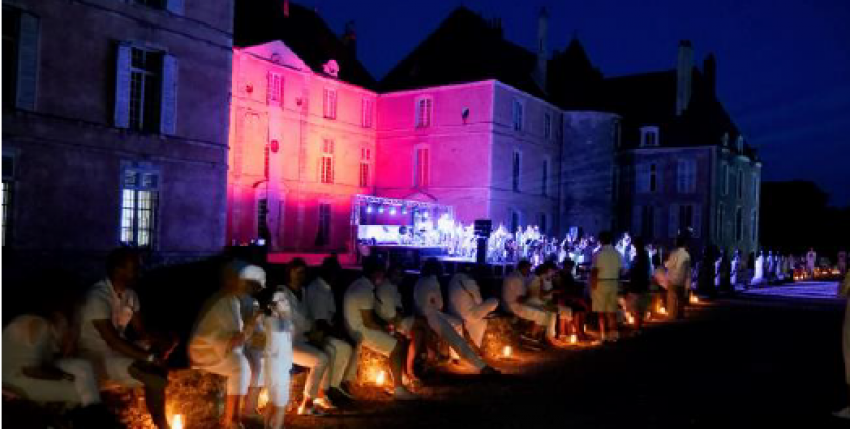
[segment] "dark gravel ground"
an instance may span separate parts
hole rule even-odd
[[[615,344],[577,350],[561,350],[533,353],[520,351],[516,361],[496,364],[508,373],[494,380],[466,374],[440,374],[429,380],[422,400],[406,403],[394,403],[377,395],[340,414],[318,418],[287,417],[287,426],[298,427],[419,428],[608,427],[848,427],[850,423],[833,418],[831,412],[840,408],[846,399],[840,341],[844,301],[805,301],[776,298],[739,298],[719,300],[692,308],[685,322],[653,324],[640,337],[626,338]]]

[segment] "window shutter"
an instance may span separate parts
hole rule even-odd
[[[679,224],[679,206],[676,204],[671,204],[669,210],[668,236],[673,239],[677,237]]]
[[[693,223],[693,238],[699,238],[701,234],[701,228],[702,224],[701,217],[701,205],[695,204],[693,207],[692,221]]]
[[[116,63],[116,80],[115,95],[114,118],[114,126],[121,128],[127,128],[129,124],[130,82],[131,73],[130,70],[131,54],[132,48],[130,45],[121,43],[118,47]]]
[[[26,13],[20,13],[18,65],[18,70],[16,94],[16,107],[25,110],[35,110],[37,84],[38,64],[39,29],[39,19],[33,15]]]
[[[639,206],[633,206],[633,213],[632,228],[633,234],[643,235],[642,228],[641,230],[642,224],[642,211],[643,207]]]
[[[176,128],[176,112],[177,96],[178,74],[178,67],[177,60],[174,56],[165,54],[163,60],[163,75],[161,101],[161,122],[160,133],[168,135],[174,135]]]
[[[184,12],[184,0],[167,0],[166,7],[168,11],[174,14],[182,15]]]

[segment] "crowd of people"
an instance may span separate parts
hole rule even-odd
[[[639,237],[629,244],[629,259],[625,262],[610,233],[604,232],[591,242],[597,249],[590,257],[590,275],[587,283],[576,281],[576,262],[571,258],[551,258],[538,263],[522,258],[502,281],[500,291],[486,296],[481,290],[479,266],[467,265],[449,277],[443,289],[441,264],[432,258],[423,264],[411,292],[413,307],[406,309],[401,289],[406,272],[373,256],[364,259],[359,277],[347,286],[343,282],[343,270],[336,258],[328,256],[310,279],[306,262],[297,258],[286,264],[283,278],[270,281],[264,268],[234,259],[221,268],[219,289],[204,306],[185,345],[191,368],[224,376],[226,391],[221,427],[236,428],[246,421],[261,422],[267,428],[283,428],[284,412],[290,400],[290,370],[296,366],[308,372],[302,398],[296,409],[298,414],[319,416],[352,403],[362,347],[387,358],[394,399],[415,400],[426,368],[442,361],[463,361],[485,377],[495,377],[501,373],[483,359],[482,346],[489,319],[500,312],[519,320],[522,341],[532,349],[557,347],[576,342],[615,342],[619,337],[620,288],[626,284],[626,306],[639,333],[649,302],[649,292],[653,284],[667,290],[667,307],[672,318],[681,318],[690,282],[690,259],[682,239],[662,268]],[[140,317],[141,304],[134,290],[142,265],[139,252],[123,247],[108,255],[105,278],[92,287],[74,311],[56,306],[45,311],[16,317],[3,331],[3,389],[13,389],[24,398],[40,401],[63,401],[81,405],[84,411],[102,411],[100,391],[104,386],[144,387],[146,404],[155,426],[166,429],[165,388],[168,382],[168,358],[178,345],[176,337],[148,333]],[[263,416],[258,412],[259,394],[264,387],[270,400]],[[598,332],[589,332],[586,323],[591,312],[597,314]]]

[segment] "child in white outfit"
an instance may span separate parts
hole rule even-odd
[[[265,428],[272,429],[279,429],[284,428],[284,413],[290,397],[290,371],[292,367],[293,359],[291,306],[283,292],[278,291],[273,294],[271,301],[265,308],[264,326],[266,337],[266,343],[264,353],[266,367],[265,380],[269,398],[269,404],[265,419]]]

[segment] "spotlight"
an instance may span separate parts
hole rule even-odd
[[[424,218],[428,218],[429,217],[429,213],[430,212],[427,211],[423,212],[423,216]]]
[[[383,205],[379,206],[378,212],[380,213],[384,213],[384,209],[385,210]]]
[[[371,213],[373,212],[373,208],[372,205],[368,205],[367,208],[367,213]]]
[[[396,209],[395,207],[391,207],[390,211],[390,215],[396,215],[397,210]]]
[[[402,207],[402,209],[401,214],[403,215],[407,215],[408,212],[406,206]]]

